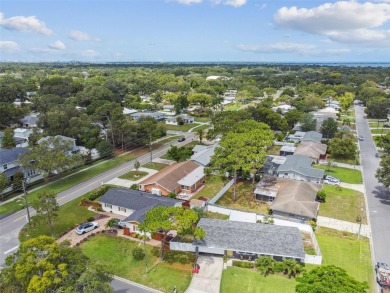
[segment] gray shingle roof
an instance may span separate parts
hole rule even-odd
[[[144,218],[146,212],[154,207],[159,206],[174,206],[179,203],[182,203],[182,201],[174,199],[167,197],[163,197],[151,194],[136,190],[132,190],[123,188],[111,188],[100,198],[100,203],[105,203],[136,211],[132,215],[128,216],[124,221],[135,221],[142,222]]]
[[[324,175],[324,170],[312,168],[311,166],[312,162],[312,159],[308,157],[300,155],[291,155],[286,157],[286,160],[284,164],[279,166],[276,173],[290,172],[290,171],[298,173],[305,176],[322,179]]]
[[[214,219],[203,218],[198,222],[198,227],[202,227],[206,231],[206,236],[198,245],[236,251],[270,255],[282,256],[296,258],[304,258],[305,255],[303,243],[299,229],[295,227],[290,227],[262,224],[230,221]]]
[[[30,150],[26,148],[14,148],[12,149],[0,149],[0,165],[10,163],[18,160],[20,154],[26,153]]]
[[[314,131],[310,131],[306,132],[302,139],[302,141],[306,141],[321,142],[321,140],[323,136],[321,133]]]
[[[209,146],[200,150],[195,150],[196,146],[193,149],[193,151],[197,153],[195,153],[191,156],[191,160],[196,162],[202,165],[203,166],[207,166],[209,165],[211,161],[211,157],[214,155],[215,149],[219,144],[217,142],[216,144]]]

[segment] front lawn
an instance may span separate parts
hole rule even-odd
[[[80,201],[80,198],[77,198],[59,207],[58,216],[53,220],[54,237],[59,237],[70,228],[74,228],[75,224],[79,224],[87,221],[88,218],[95,215],[94,212],[89,210],[85,207],[79,205]],[[46,222],[36,224],[33,228],[28,228],[28,225],[25,226],[26,229],[22,229],[19,235],[19,240],[22,241],[42,235],[46,235],[51,236],[50,228]]]
[[[208,117],[195,117],[195,122],[199,122],[204,123],[210,122],[212,120]]]
[[[228,182],[226,178],[221,176],[215,175],[210,175],[206,177],[206,182],[203,188],[193,197],[191,198],[196,199],[200,197],[206,197],[210,199],[216,194],[217,194],[220,189]]]
[[[119,176],[120,179],[123,179],[135,181],[140,179],[144,177],[150,173],[143,171],[131,171],[129,172],[128,172],[123,175]]]
[[[277,274],[272,274],[265,277],[257,271],[253,269],[249,269],[234,267],[229,267],[225,270],[223,270],[221,283],[220,292],[227,293],[249,292],[254,293],[291,293],[295,292],[296,282],[294,278],[288,279],[290,278]]]
[[[149,162],[145,164],[142,167],[150,169],[159,171],[163,169],[168,166],[167,164],[152,162],[153,163]]]
[[[364,207],[364,195],[360,192],[350,189],[334,186],[327,185],[323,185],[323,189],[326,193],[326,202],[320,204],[319,215],[322,216],[356,223],[359,216],[360,218],[361,210],[360,210],[362,203]],[[363,217],[363,223],[367,222],[366,221],[365,217]]]
[[[327,165],[316,165],[315,168],[325,170],[325,173],[340,179],[342,182],[354,184],[362,184],[362,175],[360,170],[355,170],[347,168],[341,167],[332,167],[330,172],[328,169],[327,171],[328,167]]]
[[[374,134],[381,134],[385,135],[390,132],[390,129],[386,128],[380,129],[381,128],[377,129],[370,129],[371,133]]]
[[[337,166],[337,162],[342,163],[353,165],[360,165],[359,158],[360,157],[356,158],[354,157],[348,158],[344,158],[334,157],[330,154],[327,154],[327,159],[329,160],[333,160],[336,164]]]
[[[317,227],[315,234],[321,250],[323,258],[322,265],[335,265],[345,269],[349,275],[360,281],[367,281],[370,287],[370,292],[374,292],[373,282],[373,271],[371,259],[369,239],[364,237],[358,240],[355,234],[340,231],[321,227]]]
[[[166,130],[178,131],[189,132],[187,131],[194,127],[199,125],[201,124],[195,123],[197,122],[191,123],[190,123],[182,125],[175,125],[165,124],[165,122],[163,122],[161,123]]]
[[[252,181],[240,181],[237,183],[236,196],[236,201],[234,202],[233,198],[233,194],[234,184],[215,204],[223,206],[237,209],[264,214],[268,214],[269,204],[265,203],[255,200],[254,194],[252,190]]]
[[[142,244],[131,240],[120,237],[113,237],[105,235],[100,235],[91,238],[81,245],[81,249],[85,255],[91,259],[103,264],[109,269],[110,273],[153,288],[167,292],[171,292],[173,287],[177,287],[178,292],[184,292],[189,285],[192,277],[191,270],[191,263],[186,264],[161,262],[158,264],[159,258],[152,254],[152,246],[146,245],[148,266],[149,272],[145,275],[145,260],[137,261],[132,257],[132,250],[136,247],[144,248]]]

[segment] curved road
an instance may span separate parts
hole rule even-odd
[[[5,257],[9,254],[13,253],[19,246],[18,234],[21,229],[26,223],[26,211],[25,209],[0,220],[0,267],[4,266]],[[57,194],[57,200],[60,206],[94,189],[103,183],[122,175],[134,168],[134,160],[132,160],[86,181]],[[176,142],[171,142],[153,151],[153,158],[159,157],[165,154],[171,145],[182,146],[189,143],[194,136],[194,133],[177,133],[185,136],[186,140],[180,143]],[[142,165],[150,161],[150,152],[137,158]],[[33,216],[34,211],[30,208],[30,212]]]

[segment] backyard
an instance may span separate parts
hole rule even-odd
[[[337,165],[337,162],[342,163],[353,165],[360,165],[359,158],[360,157],[354,158],[356,157],[346,158],[334,157],[330,154],[327,154],[327,160],[333,160]]]
[[[330,175],[340,179],[341,181],[342,182],[354,184],[362,184],[362,175],[360,170],[355,170],[347,168],[335,166],[331,168],[331,171],[328,170],[328,166],[326,165],[316,165],[315,168],[325,170],[326,175]]]
[[[143,248],[143,244],[120,237],[113,237],[105,235],[98,235],[90,239],[81,245],[81,249],[85,255],[91,259],[99,262],[107,267],[110,273],[153,288],[166,292],[170,292],[175,285],[177,288],[178,292],[184,292],[190,284],[192,275],[191,270],[192,266],[191,262],[186,264],[178,263],[159,262],[159,257],[152,254],[153,247],[146,244],[148,269],[148,274],[145,273],[145,260],[137,261],[133,258],[131,251],[137,247]]]
[[[200,197],[206,197],[210,199],[216,194],[218,193],[218,192],[227,182],[226,178],[216,175],[208,175],[206,178],[206,182],[203,188],[193,197],[191,198],[196,199]]]
[[[322,190],[324,190],[326,194],[326,202],[320,204],[319,215],[322,216],[356,223],[361,213],[361,205],[365,206],[364,205],[364,197],[362,193],[354,190],[335,186],[324,185]],[[365,218],[363,215],[363,223],[367,223]]]

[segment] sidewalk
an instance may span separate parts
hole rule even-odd
[[[340,185],[342,187],[355,190],[360,192],[365,193],[365,191],[364,184],[353,184],[341,182]]]
[[[194,122],[200,124],[198,125],[194,127],[193,127],[186,132],[191,132],[195,129],[204,125],[210,125],[210,122]]]
[[[190,285],[185,292],[188,293],[220,293],[220,286],[222,275],[223,265],[223,261],[222,257],[203,256],[199,256],[198,261],[199,266],[200,264],[200,269],[198,274],[194,274]]]
[[[344,168],[360,170],[361,172],[362,168],[361,165],[353,165],[339,162],[335,161],[334,164],[335,167],[344,167]],[[319,163],[322,165],[327,165],[328,162],[326,161],[321,160]]]
[[[358,223],[354,223],[335,219],[319,216],[317,218],[317,225],[321,227],[331,228],[336,230],[349,232],[351,233],[358,234],[360,225]],[[371,232],[369,226],[366,224],[362,224],[361,227],[361,235],[370,238],[371,236]]]

